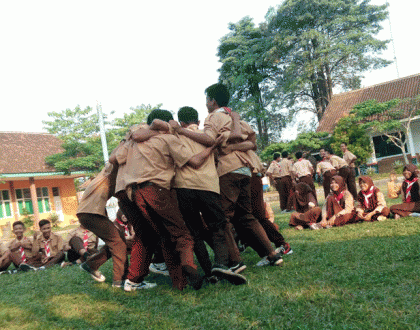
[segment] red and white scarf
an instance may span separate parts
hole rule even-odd
[[[51,255],[51,249],[49,243],[52,240],[50,239],[44,242],[44,248],[46,257],[50,257]]]
[[[334,196],[337,203],[339,203],[342,198],[343,198],[344,194],[344,190],[340,192],[340,194]]]
[[[364,204],[365,208],[369,209],[369,199],[372,195],[374,191],[375,186],[371,186],[369,190],[365,192],[366,191],[362,191],[362,192],[364,199]]]
[[[89,232],[90,231],[86,230],[85,229],[83,239],[83,243],[84,249],[87,249],[89,242],[89,238],[88,234]]]
[[[124,230],[125,237],[131,236],[130,235],[130,233],[128,228],[128,224],[126,224],[120,220],[118,219],[116,219],[117,223],[121,225],[123,227],[124,227],[125,232]]]
[[[405,201],[406,203],[410,203],[411,201],[411,190],[414,183],[417,182],[418,178],[419,177],[415,177],[412,181],[406,180],[405,181],[407,184],[405,195]]]
[[[19,249],[20,259],[21,257],[21,262],[24,263],[26,262],[26,255],[23,247],[21,246]]]

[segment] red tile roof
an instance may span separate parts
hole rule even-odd
[[[333,96],[322,118],[317,129],[318,132],[327,132],[332,133],[339,119],[349,114],[349,113],[356,104],[369,100],[374,99],[382,103],[397,98],[402,99],[417,96],[420,92],[420,74],[410,76],[401,78],[357,90],[334,95]]]
[[[45,162],[45,157],[52,154],[59,153],[63,151],[61,147],[62,141],[56,137],[50,134],[40,133],[10,132],[0,132],[0,174],[28,173],[33,173],[54,172],[54,168],[48,166]]]

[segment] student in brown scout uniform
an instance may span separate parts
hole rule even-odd
[[[348,189],[352,194],[355,199],[356,199],[357,194],[356,179],[355,181],[356,174],[355,167],[356,167],[355,163],[357,159],[357,157],[352,153],[348,150],[347,145],[344,141],[342,144],[341,142],[340,148],[343,153],[343,158],[346,162],[348,165],[350,171],[349,172],[349,176],[347,182]]]
[[[44,267],[50,267],[60,263],[64,261],[65,255],[63,250],[64,246],[62,237],[56,234],[51,231],[51,224],[49,220],[44,219],[39,221],[39,226],[41,233],[35,238],[33,243],[32,252],[36,260],[33,266]]]
[[[323,182],[324,195],[326,199],[330,192],[330,188],[331,180],[333,176],[337,175],[337,171],[336,170],[329,160],[327,160],[324,156],[325,154],[324,149],[321,149],[320,152],[322,159],[317,165],[316,167],[316,171],[319,176],[321,176],[322,174]]]
[[[303,182],[310,186],[314,193],[315,199],[316,197],[316,190],[313,179],[314,169],[310,161],[306,159],[302,158],[302,152],[299,151],[295,153],[297,160],[293,165],[292,170],[292,172],[298,183]]]
[[[359,183],[361,190],[358,195],[358,207],[356,207],[356,211],[359,217],[365,221],[374,221],[376,220],[381,221],[386,219],[390,212],[390,209],[386,206],[386,202],[384,196],[377,187],[375,187],[373,182],[371,178],[367,176],[361,176],[359,179]]]
[[[346,185],[343,178],[337,175],[332,178],[331,184],[331,188],[332,192],[330,194],[327,198],[325,205],[325,209],[323,212],[323,218],[321,222],[322,227],[327,228],[334,226],[342,226],[346,224],[355,223],[361,221],[357,216],[356,211],[354,205],[354,200],[350,192],[346,189]]]
[[[77,216],[81,225],[92,232],[104,241],[112,256],[113,262],[113,287],[122,287],[124,278],[125,267],[127,255],[126,246],[114,224],[107,218],[106,205],[108,199],[112,197],[115,191],[115,180],[118,169],[118,165],[115,154],[123,143],[110,154],[109,161],[101,171],[88,186],[84,192],[77,211]],[[99,282],[104,282],[105,278],[98,269],[107,259],[102,255],[96,254],[80,265],[82,269],[91,274],[92,278]]]
[[[79,226],[68,233],[64,242],[64,251],[67,252],[67,258],[70,263],[75,263],[80,264],[86,261],[88,257],[98,252],[98,237],[92,232],[82,226]],[[66,264],[62,264],[63,267]]]
[[[288,151],[283,151],[280,159],[280,154],[275,152],[273,158],[277,156],[277,160],[274,160],[270,166],[266,173],[275,183],[275,187],[279,194],[280,208],[283,211],[288,211],[291,204],[291,197],[293,192],[293,188],[292,171],[293,163],[288,158]],[[274,164],[273,166],[273,162],[277,162]],[[270,168],[272,169],[270,172]]]
[[[403,194],[402,198],[403,204],[398,204],[392,205],[390,208],[391,213],[394,214],[394,219],[399,219],[400,217],[404,217],[409,216],[413,213],[420,212],[420,196],[418,179],[417,174],[417,168],[414,164],[410,164],[403,167],[403,174],[405,178],[401,189]]]
[[[342,158],[333,154],[333,152],[329,149],[324,149],[325,158],[329,160],[336,170],[339,176],[343,178],[348,190],[349,190],[352,195],[354,200],[358,199],[357,198],[357,190],[355,184],[355,182],[351,181],[352,176],[351,174],[351,170],[346,161]],[[351,191],[348,189],[352,189]]]
[[[402,184],[397,182],[397,177],[395,172],[393,171],[391,171],[389,175],[389,182],[387,182],[388,194],[388,198],[392,199],[396,199],[401,194],[401,190]]]
[[[12,232],[15,234],[15,238],[6,245],[7,248],[10,252],[9,257],[17,269],[25,271],[36,268],[31,264],[35,261],[33,255],[32,251],[33,243],[33,239],[28,237],[23,236],[26,229],[24,223],[20,221],[15,221],[12,226],[13,228]]]
[[[313,192],[310,186],[302,182],[297,184],[295,188],[295,192],[293,201],[296,212],[293,212],[290,217],[289,225],[294,227],[299,230],[306,228],[310,228],[315,230],[321,228],[317,225],[322,219],[322,211],[318,204]]]
[[[158,134],[149,139],[132,146],[133,156],[127,158],[127,168],[126,173],[127,193],[138,206],[143,219],[136,218],[133,224],[136,235],[134,240],[130,266],[124,288],[126,291],[137,290],[148,272],[152,256],[160,240],[162,244],[164,257],[174,286],[181,290],[185,287],[187,278],[189,284],[195,289],[200,289],[203,279],[199,274],[195,265],[193,249],[194,244],[191,234],[186,226],[178,207],[176,197],[170,190],[176,166],[181,167],[187,164],[198,169],[214,149],[208,148],[202,153],[195,155],[185,147],[177,137],[171,134]],[[150,125],[155,118],[167,121],[174,119],[168,110],[155,109],[149,115],[147,120]],[[138,237],[139,233],[147,233],[148,243]],[[145,230],[144,223],[148,224],[153,230]],[[132,138],[137,139],[136,132]]]
[[[252,242],[252,247],[256,250],[264,251],[264,255],[268,257],[271,265],[279,265],[283,262],[281,253],[276,253],[269,240],[266,233],[259,222],[252,214],[251,187],[251,181],[252,173],[247,160],[249,157],[246,152],[240,151],[235,151],[225,155],[221,155],[218,159],[217,171],[218,171],[221,194],[221,201],[223,210],[228,223],[225,231],[228,235],[231,230],[230,224],[234,226],[236,231],[248,242]],[[176,128],[179,133],[188,137],[202,144],[209,146],[214,144],[216,138],[226,132],[235,131],[235,127],[232,127],[231,109],[227,108],[228,103],[230,98],[230,94],[227,87],[222,84],[216,84],[209,86],[206,90],[206,104],[209,114],[204,123],[204,133],[193,132],[180,128]],[[252,129],[250,132],[244,132],[249,136],[253,133]],[[240,255],[237,255],[235,261],[240,260]]]

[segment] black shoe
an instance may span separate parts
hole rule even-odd
[[[270,257],[267,258],[270,266],[278,266],[282,265],[283,261],[282,257],[282,253],[281,252],[277,253],[277,254],[270,258]]]
[[[29,265],[25,263],[21,263],[19,266],[19,270],[27,272],[27,271],[36,270],[36,268]]]
[[[207,283],[211,284],[215,284],[219,282],[219,278],[217,276],[213,275],[209,274],[211,275],[206,275],[204,279]]]
[[[224,279],[235,285],[239,285],[246,284],[247,282],[246,278],[238,273],[236,273],[227,267],[222,265],[214,265],[211,270],[211,274],[216,276],[219,278]]]
[[[237,274],[241,272],[246,269],[247,266],[242,262],[241,262],[237,264],[229,268],[229,269],[235,273],[237,273]]]
[[[183,273],[187,278],[189,285],[193,287],[195,290],[199,290],[201,288],[203,281],[204,280],[202,276],[200,276],[197,270],[190,266],[182,266],[182,269]]]

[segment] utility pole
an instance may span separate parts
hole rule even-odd
[[[104,161],[105,165],[108,162],[109,158],[106,138],[104,124],[103,119],[102,108],[101,104],[97,102],[97,104],[96,109],[97,109],[99,125],[100,129],[101,141],[103,153]]]

